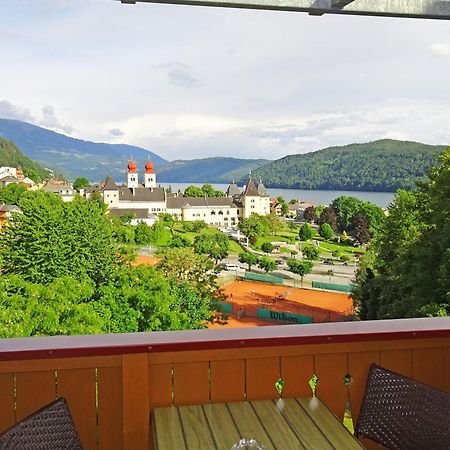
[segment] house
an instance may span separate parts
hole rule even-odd
[[[293,218],[299,220],[303,220],[303,215],[305,210],[309,207],[314,207],[315,205],[313,202],[309,201],[303,201],[297,200],[297,202],[288,205],[288,210],[287,217]]]
[[[270,212],[275,215],[280,216],[282,215],[282,205],[278,200],[277,198],[271,198],[270,201]]]
[[[18,184],[25,185],[29,189],[35,187],[35,182],[28,177],[24,177],[23,172],[21,167],[16,168],[12,167],[2,166],[4,167],[0,167],[0,187],[5,187],[10,184]]]
[[[57,195],[61,197],[64,202],[72,201],[77,193],[73,186],[63,181],[57,180],[49,180],[43,185],[42,189],[47,192],[52,192]]]
[[[253,212],[264,216],[270,213],[270,199],[262,182],[255,183],[250,174],[242,192],[234,181],[229,185],[225,197],[185,197],[178,193],[170,193],[163,187],[157,186],[156,177],[153,164],[148,160],[143,175],[143,183],[140,182],[136,164],[131,160],[127,167],[127,183],[119,187],[110,176],[104,181],[79,192],[87,198],[97,192],[107,205],[111,215],[118,216],[128,213],[135,213],[137,221],[143,221],[147,223],[154,223],[158,215],[164,213],[172,215],[175,219],[187,221],[204,220],[207,224],[219,227],[231,227],[236,226],[240,217],[248,218]]]
[[[0,204],[0,230],[3,228],[7,220],[11,218],[12,213],[17,212],[21,212],[20,208],[18,206],[14,205]]]

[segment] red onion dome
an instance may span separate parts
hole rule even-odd
[[[148,161],[145,166],[145,173],[154,173],[154,166],[151,161]]]
[[[133,162],[135,161],[130,161],[127,167],[128,167],[128,172],[131,173],[136,173],[137,171],[137,167],[135,163]]]

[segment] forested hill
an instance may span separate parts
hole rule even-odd
[[[256,179],[261,178],[267,187],[307,189],[379,191],[393,192],[400,188],[410,189],[415,185],[415,181],[424,176],[434,161],[436,155],[444,150],[445,146],[434,146],[413,142],[384,139],[368,143],[326,148],[315,152],[288,156],[261,167],[253,172]]]
[[[49,172],[45,169],[24,155],[16,146],[13,142],[0,138],[0,167],[5,166],[17,168],[17,167],[21,166],[25,175],[36,181],[47,178]]]
[[[242,159],[227,157],[213,157],[211,158],[189,160],[178,160],[170,162],[159,168],[158,173],[158,181],[164,182],[221,183],[226,183],[243,178],[247,179],[249,172],[270,162],[270,161],[262,159]]]

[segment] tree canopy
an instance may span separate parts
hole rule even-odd
[[[450,180],[450,148],[439,157],[439,165],[431,170],[427,181],[421,182],[413,192],[399,190],[394,201],[389,207],[387,217],[378,235],[372,243],[370,250],[363,259],[357,274],[357,284],[354,295],[361,319],[375,319],[413,317],[448,314],[450,313]]]
[[[29,191],[22,195],[18,204],[23,213],[14,215],[4,233],[0,235],[0,253],[2,257],[2,266],[5,273],[20,274],[25,280],[35,283],[49,284],[53,279],[71,275],[77,279],[90,278],[97,284],[106,283],[115,269],[117,248],[112,235],[112,226],[105,214],[104,207],[96,202],[88,201],[80,197],[70,202],[64,202],[54,194],[42,191]]]
[[[201,188],[196,186],[189,186],[185,189],[184,194],[185,197],[223,197],[224,193],[221,191],[214,189],[212,185],[210,184],[204,184]]]

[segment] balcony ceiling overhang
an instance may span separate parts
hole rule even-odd
[[[397,17],[439,19],[450,20],[450,0],[117,0],[124,4],[134,4],[138,2],[157,3],[236,8],[273,10],[307,12],[311,15],[338,14]]]

